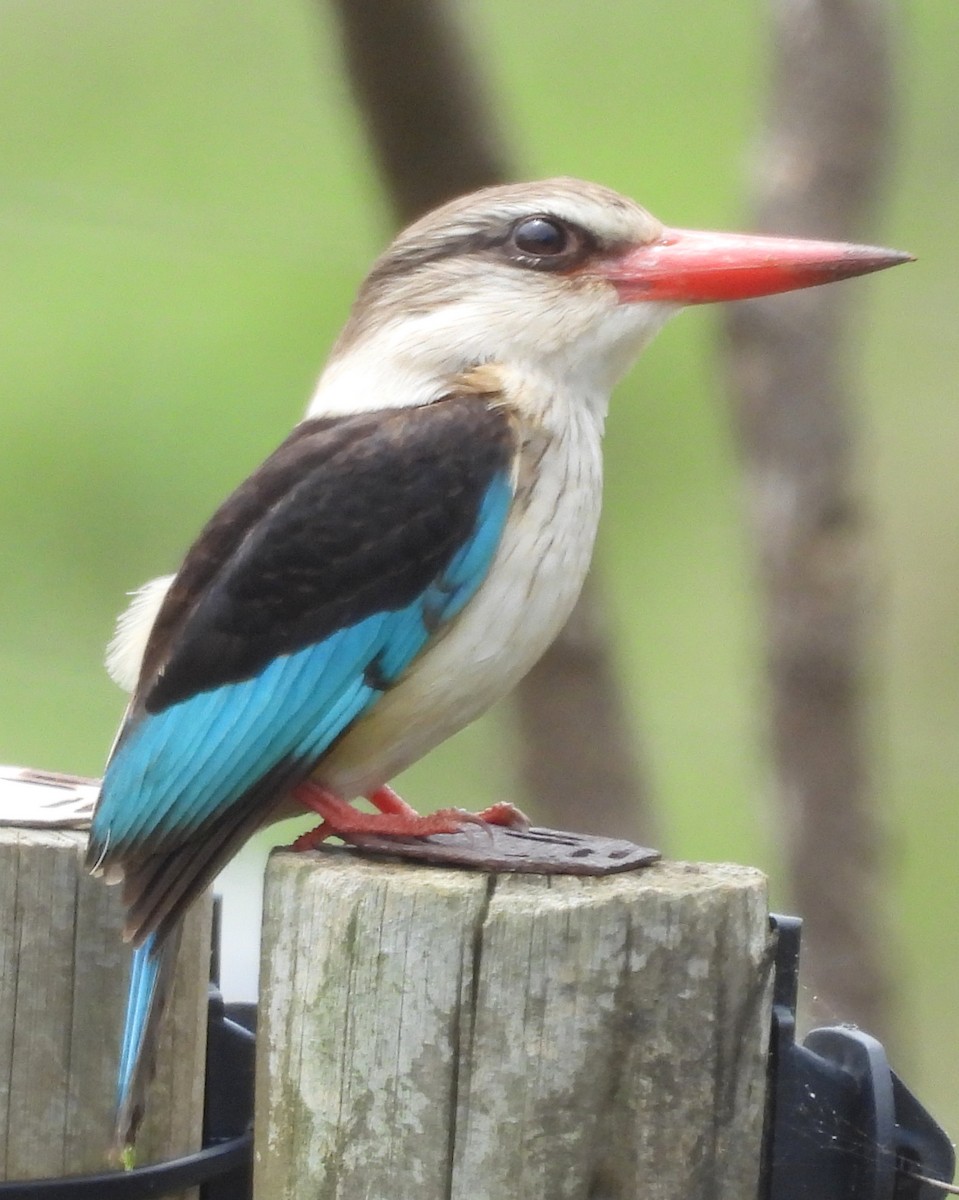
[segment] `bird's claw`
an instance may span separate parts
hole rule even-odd
[[[531,821],[521,809],[509,802],[501,801],[490,806],[486,809],[475,815],[487,825],[495,825],[525,831],[531,827]]]
[[[432,818],[441,818],[449,820],[451,827],[443,832],[460,832],[465,825],[477,825],[488,829],[491,826],[516,829],[522,831],[528,830],[531,824],[530,820],[518,807],[508,802],[499,802],[479,812],[474,812],[456,807],[442,809],[431,814]]]

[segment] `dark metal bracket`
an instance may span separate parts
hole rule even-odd
[[[761,1200],[940,1200],[946,1193],[934,1184],[918,1181],[916,1174],[947,1183],[953,1180],[956,1156],[949,1138],[890,1068],[884,1049],[877,1040],[855,1028],[843,1026],[815,1029],[799,1044],[795,1041],[801,926],[799,918],[778,915],[770,919],[778,938],[769,1065],[769,1087]]]

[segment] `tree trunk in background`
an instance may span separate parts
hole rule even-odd
[[[406,224],[447,199],[509,178],[509,159],[493,117],[494,109],[472,51],[457,21],[455,7],[446,0],[330,0],[339,26],[345,62],[353,92],[367,129],[370,145],[399,224]]]
[[[854,405],[843,365],[850,319],[867,283],[804,292],[729,306],[729,370],[765,597],[774,766],[792,883],[792,903],[804,920],[807,975],[828,1019],[852,1020],[881,1037],[886,1031],[889,987],[882,951],[882,832],[868,776],[864,695],[872,573],[854,452]],[[774,46],[771,107],[754,174],[758,227],[768,232],[862,241],[889,161],[892,86],[885,0],[776,0],[772,5]]]
[[[403,224],[451,197],[510,178],[509,157],[492,117],[494,109],[478,64],[447,0],[330,0],[339,25],[350,82],[397,219]],[[655,831],[631,731],[623,707],[604,624],[600,589],[594,578],[566,629],[518,690],[518,732],[522,750],[523,792],[538,820],[606,834],[650,840]]]
[[[641,784],[643,779],[637,735],[630,728],[619,682],[615,672],[600,585],[597,576],[590,575],[580,599],[560,637],[521,683],[516,693],[521,741],[519,749],[521,772],[527,794],[534,798],[538,809],[559,828],[631,838],[656,844],[657,821]]]

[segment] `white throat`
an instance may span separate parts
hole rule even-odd
[[[602,427],[613,386],[678,307],[664,304],[619,305],[571,339],[566,328],[546,329],[540,338],[530,338],[527,327],[494,329],[484,313],[465,301],[414,314],[400,314],[364,332],[362,338],[337,348],[320,378],[306,413],[308,419],[428,404],[447,393],[453,381],[478,365],[491,365],[502,379],[510,400],[533,420],[543,421],[547,410],[566,408],[563,402],[587,406]]]

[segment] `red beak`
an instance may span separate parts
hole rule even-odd
[[[667,229],[658,241],[628,250],[623,256],[608,260],[599,270],[616,288],[622,302],[659,301],[688,305],[749,298],[809,287],[875,271],[914,259],[911,254],[880,248],[801,239]]]

